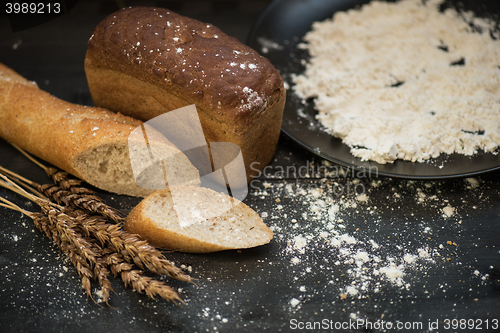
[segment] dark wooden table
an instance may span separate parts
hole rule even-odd
[[[73,267],[59,250],[37,230],[29,218],[2,208],[0,212],[0,332],[179,332],[336,331],[400,331],[404,332],[439,331],[493,331],[500,323],[500,171],[473,177],[444,180],[410,180],[382,177],[375,172],[363,174],[329,163],[302,149],[291,140],[282,136],[275,159],[261,176],[250,184],[246,203],[257,211],[275,232],[274,240],[268,245],[253,249],[201,255],[166,253],[167,257],[186,269],[197,279],[197,285],[169,281],[180,293],[186,304],[178,306],[125,289],[120,280],[113,278],[112,308],[87,298]],[[88,105],[92,104],[83,69],[87,41],[94,27],[107,15],[118,9],[114,1],[80,1],[69,13],[37,27],[13,33],[6,15],[0,14],[0,61],[61,99]],[[269,1],[145,1],[140,4],[162,6],[215,25],[244,42],[253,23]],[[44,173],[4,141],[0,140],[1,165],[37,182],[48,182]],[[138,199],[98,192],[108,203],[126,212],[137,203]],[[36,210],[35,206],[2,189],[0,194],[29,210]],[[98,302],[97,286],[93,285],[94,297]]]

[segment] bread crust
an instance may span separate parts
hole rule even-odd
[[[208,142],[231,142],[240,146],[249,180],[272,159],[278,142],[285,99],[285,91],[282,78],[270,62],[255,51],[212,25],[182,16],[166,9],[151,7],[129,7],[110,15],[97,26],[89,40],[85,63],[86,74],[94,104],[146,121],[169,111],[192,104],[197,106],[202,126]]]
[[[131,132],[143,123],[138,120],[100,108],[73,104],[59,99],[39,89],[35,83],[27,80],[3,64],[0,64],[0,136],[6,140],[17,145],[32,154],[80,178],[97,187],[114,193],[138,196],[145,196],[153,191],[149,189],[144,189],[135,185],[128,153],[128,139]],[[181,153],[174,145],[159,137],[154,141],[174,153]],[[120,152],[119,158],[113,160],[105,155]],[[104,168],[114,169],[111,178]],[[97,163],[97,158],[102,162],[94,168],[92,163]],[[186,166],[188,172],[190,163],[186,160]],[[196,169],[192,166],[191,172],[197,173]],[[108,162],[112,165],[104,165]]]

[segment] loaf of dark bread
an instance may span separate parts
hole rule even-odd
[[[285,90],[281,76],[268,60],[252,49],[212,25],[182,16],[166,9],[149,7],[130,7],[118,11],[105,19],[97,26],[89,40],[85,63],[86,75],[94,104],[145,121],[175,109],[192,104],[196,105],[207,142],[232,142],[240,147],[249,180],[272,159],[278,142],[285,99]]]

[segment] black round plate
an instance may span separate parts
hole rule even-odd
[[[315,118],[314,100],[303,101],[294,94],[292,89],[288,89],[282,125],[282,131],[306,149],[326,159],[341,165],[363,170],[369,170],[380,175],[395,177],[417,179],[435,179],[470,176],[494,170],[500,168],[500,154],[487,153],[481,152],[473,156],[466,156],[458,154],[442,155],[437,158],[421,163],[416,163],[398,160],[391,164],[381,164],[370,161],[362,161],[350,153],[350,148],[338,139],[325,132],[320,124]],[[275,0],[266,9],[255,23],[249,35],[247,44],[269,59],[274,66],[278,69],[287,85],[292,88],[292,75],[303,72],[305,62],[308,58],[308,52],[297,48],[303,37],[311,28],[312,23],[330,18],[336,12],[358,7],[370,1],[362,0]],[[498,6],[499,1],[494,0],[488,1],[460,1],[460,8],[471,9],[481,16],[484,12],[491,17],[500,12]],[[445,5],[454,6],[453,1],[447,1]]]

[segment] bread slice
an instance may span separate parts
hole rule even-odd
[[[147,197],[134,208],[125,220],[124,227],[127,231],[137,234],[152,244],[161,248],[183,252],[200,253],[206,253],[225,250],[251,248],[269,243],[273,237],[273,233],[264,223],[257,213],[245,204],[229,196],[204,187],[186,186],[179,186],[153,193]]]
[[[151,172],[148,176],[149,183],[161,185],[147,188],[136,185],[135,178],[145,178],[145,175],[134,175],[131,164],[129,151],[134,152],[139,170],[146,170],[148,165],[155,162],[149,156],[168,160],[169,175],[176,175],[167,181],[171,184],[187,183],[192,184],[199,184],[199,173],[184,154],[171,143],[159,134],[154,135],[149,129],[147,139],[141,135],[144,124],[138,120],[100,108],[77,105],[63,101],[39,89],[35,83],[27,80],[5,65],[0,64],[0,137],[20,147],[30,153],[66,171],[98,188],[115,193],[143,197],[157,189],[166,187],[162,172]]]
[[[152,119],[167,112],[195,103],[207,142],[230,142],[238,145],[241,150],[248,182],[272,160],[279,139],[286,94],[283,80],[279,73],[267,59],[233,37],[229,36],[216,27],[175,13],[165,8],[137,6],[124,8],[108,16],[95,29],[89,40],[85,61],[85,72],[94,104],[145,121]]]

